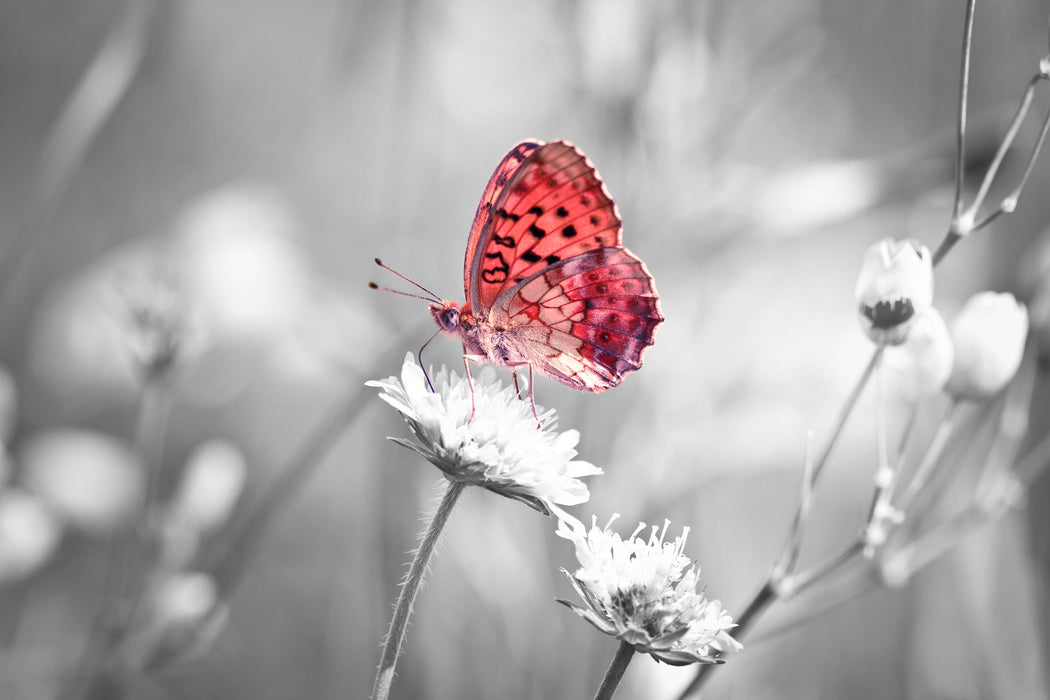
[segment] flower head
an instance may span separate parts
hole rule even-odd
[[[911,239],[900,241],[887,238],[871,246],[864,255],[855,293],[862,325],[871,340],[880,345],[896,345],[904,342],[909,332],[914,318],[931,306],[933,295],[933,278],[932,259],[928,249],[917,241]]]
[[[574,505],[588,501],[589,491],[578,477],[601,474],[602,470],[587,462],[574,460],[579,433],[574,430],[557,433],[555,411],[536,408],[540,424],[538,428],[530,401],[519,399],[515,390],[495,382],[474,381],[473,390],[469,381],[443,368],[436,374],[435,391],[430,391],[423,371],[408,353],[399,379],[395,377],[365,383],[381,389],[380,398],[401,412],[418,442],[390,437],[394,442],[414,450],[440,469],[450,480],[471,483],[527,504],[549,515],[554,504]]]
[[[125,308],[128,346],[136,366],[142,376],[148,379],[158,378],[171,371],[183,357],[188,329],[189,304],[176,269],[159,264],[154,268],[130,270],[122,281],[119,289]]]
[[[958,398],[980,401],[996,395],[1012,380],[1020,365],[1028,330],[1028,316],[1025,306],[1008,293],[982,292],[971,297],[953,321],[951,331],[955,347],[955,360],[951,376],[948,382],[948,390]]]
[[[906,401],[916,403],[937,394],[943,389],[952,371],[954,355],[954,349],[949,331],[940,314],[932,307],[915,317],[914,324],[907,338],[901,345],[888,347],[885,352],[886,367],[894,378],[901,394]]]
[[[573,542],[580,568],[574,573],[565,572],[586,605],[581,606],[562,600],[558,600],[600,630],[634,646],[636,650],[672,665],[720,662],[712,653],[737,651],[743,647],[728,634],[734,624],[718,600],[709,600],[696,589],[699,571],[682,553],[689,528],[672,541],[665,541],[668,525],[651,527],[648,539],[639,535],[646,525],[640,524],[626,541],[608,529],[615,517],[603,528],[598,528],[594,518],[590,530],[570,516],[560,519],[557,534]]]

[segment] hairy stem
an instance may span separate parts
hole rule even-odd
[[[392,683],[396,664],[400,655],[407,628],[407,624],[417,595],[420,588],[429,562],[433,554],[440,535],[451,513],[453,507],[466,486],[466,482],[457,482],[449,481],[440,503],[424,533],[419,546],[414,555],[408,575],[402,585],[389,630],[384,643],[381,659],[374,685],[372,696],[373,700],[387,700]]]

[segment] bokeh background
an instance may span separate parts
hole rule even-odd
[[[0,698],[53,698],[68,684],[105,579],[108,545],[140,494],[142,467],[131,444],[140,397],[119,320],[121,282],[160,261],[176,270],[192,302],[193,341],[179,376],[163,456],[162,497],[175,498],[184,467],[208,447],[244,467],[240,513],[252,509],[313,432],[371,379],[393,375],[433,330],[425,303],[367,289],[366,281],[406,287],[372,264],[376,255],[447,299],[461,299],[463,245],[481,191],[498,159],[520,138],[571,139],[597,164],[624,217],[625,242],[654,273],[666,318],[642,370],[613,392],[585,396],[540,380],[535,398],[582,432],[581,457],[606,469],[577,515],[691,526],[687,553],[700,563],[708,593],[737,615],[764,580],[792,517],[808,429],[821,443],[871,351],[854,317],[853,286],[860,254],[878,238],[913,236],[934,247],[948,224],[963,3],[822,0],[490,2],[230,1],[3,0],[0,4],[0,239],[9,255],[20,231],[32,231],[31,243],[4,280],[0,306],[7,492],[31,503],[32,516],[1,527],[0,648]],[[136,681],[136,698],[365,698],[369,691],[396,589],[439,474],[384,436],[404,434],[398,415],[371,398],[266,529],[229,604],[229,622],[206,654]],[[983,531],[900,590],[881,590],[764,640],[784,611],[776,608],[709,686],[709,698],[1034,698],[1047,696],[1048,489],[1034,489],[1029,508]],[[572,548],[534,511],[479,490],[455,511],[418,606],[393,691],[396,698],[590,698],[616,646],[553,601],[572,593],[559,567],[573,568]],[[988,158],[1047,44],[1045,0],[979,3],[976,17],[969,158],[975,172]],[[949,319],[969,294],[985,288],[1030,293],[1050,212],[1050,159],[1038,163],[1017,213],[959,246],[938,269],[937,305]],[[867,511],[874,462],[874,401],[866,395],[833,458],[818,501],[802,562],[817,562],[851,540]],[[639,657],[629,669],[620,697],[671,698],[692,674]],[[1013,182],[1035,137],[1034,119],[1022,133],[1003,175]],[[426,363],[459,365],[459,347],[442,338],[428,346]],[[78,112],[69,107],[88,70],[101,71]],[[1045,433],[1045,388],[1039,382],[1032,431]],[[945,405],[933,402],[920,428],[928,435]]]

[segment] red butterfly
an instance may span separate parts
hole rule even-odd
[[[616,206],[592,163],[572,143],[526,140],[514,146],[497,167],[483,193],[470,232],[466,250],[464,278],[466,304],[444,300],[429,307],[440,330],[462,339],[466,359],[529,370],[531,395],[533,370],[571,387],[596,393],[621,384],[625,375],[640,368],[645,349],[652,344],[656,327],[663,321],[654,282],[643,262],[621,244],[622,225]]]

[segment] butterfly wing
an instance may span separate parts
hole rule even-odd
[[[570,143],[559,141],[549,143],[529,142],[521,143],[504,158],[486,189],[479,212],[485,204],[485,196],[495,195],[480,230],[472,232],[466,266],[466,297],[476,314],[484,316],[502,293],[549,266],[585,251],[620,244],[621,224],[615,205],[591,162]],[[491,192],[493,182],[506,172],[506,183]],[[515,158],[526,153],[526,160],[510,168]],[[523,146],[534,146],[522,152]]]
[[[507,291],[495,302],[500,314],[505,310],[512,330],[530,364],[541,372],[569,386],[585,391],[602,391],[620,384],[625,375],[642,367],[643,352],[652,344],[656,327],[663,321],[653,280],[643,262],[622,246],[597,248],[568,258],[537,273],[523,283]]]
[[[640,260],[621,245],[621,221],[615,205],[592,163],[568,141],[548,143],[522,142],[502,160],[483,195],[468,244],[465,283],[468,303],[476,316],[512,333],[520,354],[538,371],[574,388],[596,392],[620,384],[624,375],[640,367],[644,349],[651,345],[656,326],[663,320],[651,275]]]
[[[478,270],[473,262],[479,251],[484,245],[478,246],[483,240],[488,241],[493,229],[490,224],[492,208],[496,200],[502,193],[507,183],[529,156],[544,144],[535,140],[525,140],[515,145],[501,161],[493,173],[484,191],[475,214],[468,240],[464,270],[464,279],[465,297],[473,309],[478,309],[480,302],[472,297],[472,291],[478,288],[476,280]]]

